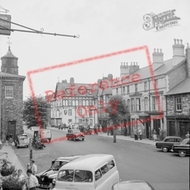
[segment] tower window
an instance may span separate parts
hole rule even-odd
[[[13,98],[13,86],[5,86],[5,98]]]

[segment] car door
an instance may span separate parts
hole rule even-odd
[[[168,138],[166,142],[168,148],[171,149],[175,141],[175,138]]]

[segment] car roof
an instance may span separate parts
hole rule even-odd
[[[96,169],[112,159],[114,159],[113,155],[107,154],[87,154],[89,155],[84,155],[84,156],[73,161],[71,162],[73,163],[69,163],[61,167],[61,169],[72,169],[91,170],[91,171]]]
[[[65,156],[56,158],[54,161],[67,161],[74,160],[81,157],[83,155],[72,155],[68,156]]]
[[[116,186],[116,189],[121,190],[138,190],[136,189],[141,190],[154,190],[154,189],[148,182],[141,180],[131,180],[129,181],[125,181],[119,182],[114,185],[115,188]]]
[[[177,136],[168,136],[165,138],[177,138],[181,139],[181,137]]]

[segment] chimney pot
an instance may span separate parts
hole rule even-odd
[[[162,53],[162,49],[160,49],[160,53]]]
[[[189,43],[187,43],[187,48],[189,48]]]
[[[179,39],[177,39],[177,44],[179,44]]]
[[[154,52],[156,52],[156,48],[154,48]]]
[[[174,39],[174,44],[176,44],[176,39]]]
[[[182,39],[180,39],[180,44],[182,44]]]

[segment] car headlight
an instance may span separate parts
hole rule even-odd
[[[55,184],[56,183],[56,179],[55,178],[52,180],[52,184]]]

